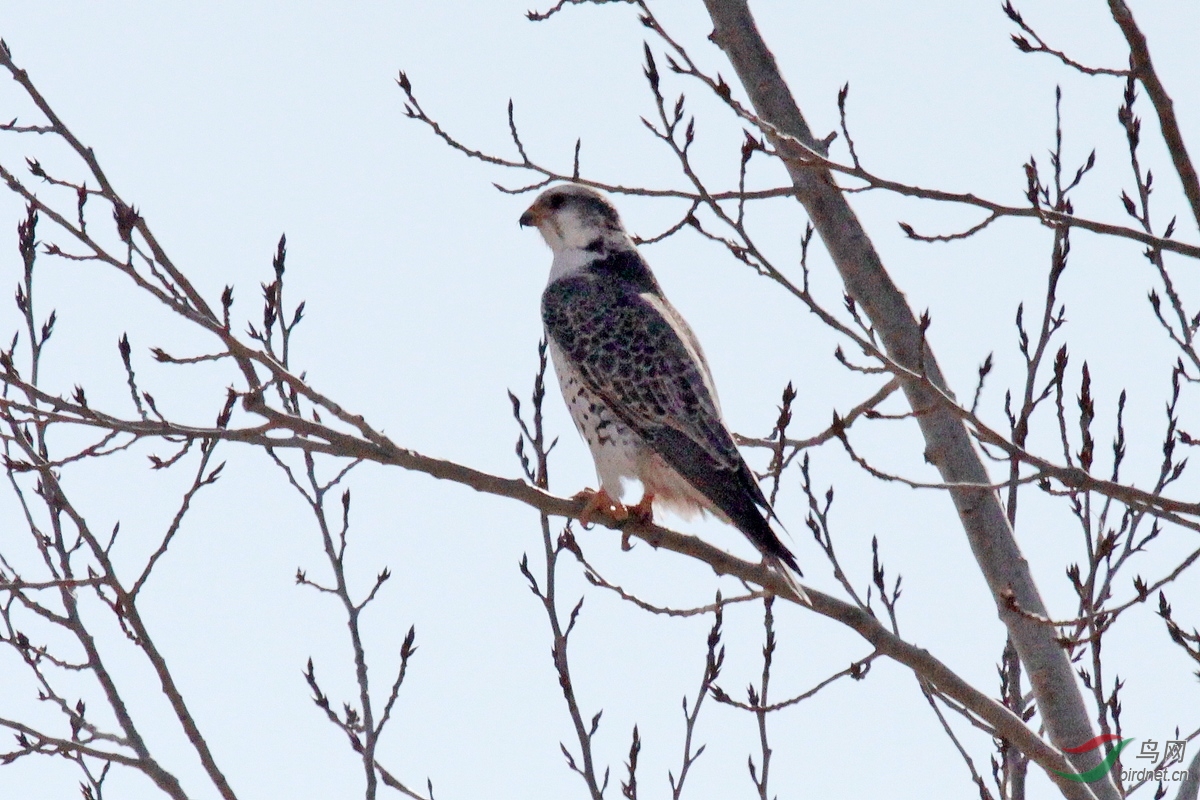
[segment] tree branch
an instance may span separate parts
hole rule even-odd
[[[1175,113],[1172,101],[1153,66],[1146,38],[1137,25],[1131,11],[1123,0],[1109,0],[1109,7],[1114,20],[1120,28],[1130,46],[1130,61],[1133,74],[1145,87],[1158,116],[1163,137],[1197,224],[1200,228],[1200,179],[1187,151]]]
[[[1011,590],[1024,609],[1046,609],[995,492],[981,489],[958,488],[950,490],[975,557],[990,586],[1001,619],[1007,626],[1031,680],[1051,740],[1061,748],[1074,747],[1092,738],[1092,726],[1067,655],[1054,639],[1053,633],[1009,611],[1001,596]],[[808,156],[800,152],[801,161],[786,157],[796,149],[786,140],[776,139],[799,198],[821,236],[850,294],[866,312],[890,355],[896,361],[944,390],[946,384],[922,331],[899,288],[893,282],[857,218],[827,170],[800,165]],[[751,15],[745,0],[704,0],[715,27],[711,38],[729,57],[759,116],[776,128],[815,149],[817,145]],[[917,381],[905,379],[903,387],[926,440],[926,455],[949,484],[991,484],[965,425],[940,405],[936,397]],[[1110,779],[1085,786],[1057,778],[1060,789],[1070,797],[1091,797],[1093,789],[1102,800],[1117,800],[1119,793]],[[1096,751],[1072,758],[1081,773],[1100,763]]]

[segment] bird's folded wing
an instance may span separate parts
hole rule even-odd
[[[721,420],[703,359],[688,342],[691,338],[656,299],[583,277],[559,280],[547,287],[543,297],[543,317],[548,333],[565,356],[571,360],[590,390],[602,397],[617,416],[652,445],[671,466],[686,475],[688,462],[702,455],[710,468],[740,473],[743,461]]]

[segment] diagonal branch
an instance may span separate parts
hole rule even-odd
[[[998,614],[1007,627],[1028,672],[1050,739],[1061,748],[1074,747],[1093,738],[1093,729],[1069,659],[1050,631],[1010,611],[1001,597],[1011,591],[1026,610],[1046,609],[995,492],[986,489],[961,487],[950,490],[973,552],[997,603]],[[787,140],[772,136],[812,223],[824,241],[848,291],[868,315],[892,359],[945,390],[945,381],[921,328],[902,293],[890,277],[861,224],[827,170],[805,165],[809,157],[801,152],[799,160],[787,156],[795,149]],[[817,145],[751,15],[745,0],[704,0],[715,27],[711,38],[729,57],[759,116],[777,129],[815,149]],[[987,472],[963,422],[943,407],[921,381],[906,379],[903,387],[926,440],[926,455],[949,484],[991,484]],[[1120,795],[1111,780],[1101,780],[1086,786],[1059,779],[1058,786],[1069,797],[1115,799]],[[1073,757],[1078,773],[1098,765],[1100,756],[1094,752]]]
[[[1200,226],[1200,179],[1187,151],[1171,99],[1158,76],[1152,62],[1146,38],[1137,25],[1129,8],[1123,0],[1109,0],[1109,7],[1114,20],[1120,28],[1130,46],[1130,61],[1133,74],[1145,87],[1159,119],[1162,134],[1198,226]]]
[[[947,696],[971,711],[1047,771],[1069,798],[1087,798],[1089,794],[1078,791],[1080,786],[1060,778],[1050,771],[1069,772],[1070,764],[1062,754],[1042,739],[1014,714],[1004,706],[973,687],[925,649],[910,644],[886,628],[870,611],[805,586],[815,612],[853,629],[879,652],[908,667]],[[626,525],[622,531],[655,547],[690,556],[707,564],[719,575],[729,575],[769,590],[777,596],[793,602],[799,602],[785,579],[765,565],[741,560],[698,538],[656,526]],[[594,521],[616,529],[620,524],[610,519],[597,517]],[[574,502],[551,497],[555,504]]]

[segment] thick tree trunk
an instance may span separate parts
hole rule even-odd
[[[960,488],[949,491],[974,554],[996,601],[998,610],[1030,679],[1039,711],[1052,743],[1061,749],[1082,745],[1095,735],[1066,651],[1056,642],[1054,628],[1034,623],[1010,610],[1002,596],[1010,592],[1021,609],[1046,617],[1046,610],[996,493],[987,489]],[[892,359],[913,372],[923,372],[932,384],[946,391],[944,378],[901,291],[890,278],[864,229],[827,170],[802,165],[803,153],[792,143],[777,139],[773,142],[785,156],[789,151],[798,157],[786,162],[798,196],[828,250],[850,294],[869,317]],[[745,0],[704,0],[714,26],[713,40],[731,61],[758,115],[779,131],[815,149],[815,141],[751,15]],[[945,483],[985,485],[991,481],[963,421],[940,406],[936,394],[917,380],[902,383],[926,441],[925,458],[938,469]],[[1086,784],[1057,780],[1066,796],[1117,800],[1119,793],[1110,778]],[[1081,774],[1101,762],[1100,749],[1068,757]]]

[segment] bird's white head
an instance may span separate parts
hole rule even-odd
[[[633,244],[626,233],[616,209],[603,194],[593,189],[575,184],[564,184],[547,190],[541,194],[519,219],[520,225],[537,227],[543,238],[554,253],[556,261],[576,251],[580,256],[587,254],[592,258],[601,257],[607,251],[633,248]]]

